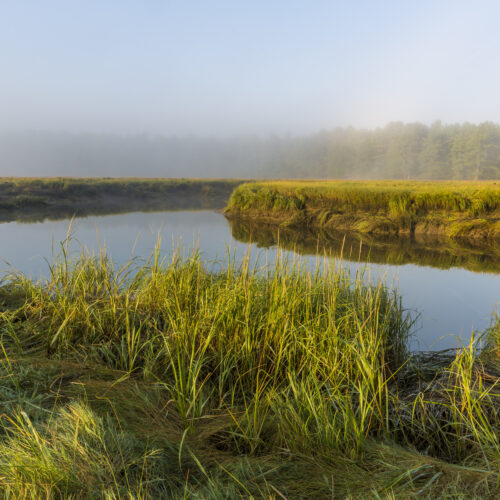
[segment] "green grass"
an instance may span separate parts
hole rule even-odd
[[[334,227],[341,230],[352,229],[360,232],[401,233],[432,233],[443,234],[453,238],[479,238],[500,239],[500,181],[339,181],[274,181],[239,185],[234,191],[226,210],[227,214],[265,219],[288,225],[307,225],[325,227]]]
[[[335,263],[327,260],[311,271],[300,259],[286,262],[280,254],[273,268],[251,268],[249,259],[238,265],[230,257],[209,269],[196,253],[185,259],[175,253],[169,262],[160,262],[158,250],[144,265],[133,261],[117,269],[106,255],[69,260],[63,249],[62,257],[51,265],[49,279],[35,283],[21,275],[6,276],[0,295],[0,401],[2,417],[0,428],[0,486],[5,498],[200,498],[496,498],[500,481],[499,390],[498,326],[488,332],[489,348],[480,356],[473,343],[447,356],[413,356],[406,350],[413,319],[402,309],[399,297],[380,283],[367,286],[361,276],[350,276]]]

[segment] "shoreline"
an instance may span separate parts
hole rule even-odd
[[[455,240],[462,239],[500,241],[500,184],[488,182],[462,183],[402,181],[338,181],[310,182],[276,181],[240,185],[234,191],[224,213],[229,218],[240,218],[275,226],[352,231],[369,234],[404,235],[424,235],[443,236]]]
[[[0,178],[0,222],[18,221],[23,222],[35,222],[51,219],[70,218],[74,215],[79,216],[114,214],[136,211],[156,211],[178,209],[223,209],[235,187],[245,181],[230,179],[151,179],[129,178]]]

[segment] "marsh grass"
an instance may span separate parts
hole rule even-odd
[[[63,246],[61,257],[50,265],[49,279],[35,283],[21,275],[10,275],[2,290],[0,391],[3,415],[0,427],[0,482],[6,498],[409,498],[415,495],[425,498],[494,498],[498,491],[500,456],[498,437],[499,407],[495,357],[482,359],[473,342],[439,365],[411,355],[406,348],[413,320],[402,308],[400,298],[382,283],[367,284],[362,275],[351,276],[334,261],[324,259],[312,270],[300,259],[287,261],[280,253],[274,266],[261,268],[230,258],[208,267],[196,252],[185,258],[175,251],[169,261],[161,261],[159,248],[145,264],[134,261],[117,268],[106,254],[69,259]],[[492,332],[490,342],[498,341]]]
[[[82,216],[132,212],[133,211],[149,211],[191,209],[221,209],[226,205],[232,190],[243,181],[228,179],[111,178],[42,178],[0,177],[0,219],[8,221],[15,220],[25,222],[41,221],[47,218],[56,219],[70,218],[74,215]]]
[[[226,210],[227,215],[250,216],[273,220],[286,225],[306,225],[354,230],[367,233],[438,233],[454,238],[483,238],[498,239],[500,235],[500,183],[495,181],[318,181],[274,181],[242,184],[234,190]]]
[[[64,197],[86,196],[95,197],[101,195],[124,194],[142,196],[160,193],[167,194],[174,189],[188,191],[194,188],[200,188],[206,195],[221,188],[237,186],[241,181],[230,179],[162,178],[118,177],[120,178],[75,177],[0,177],[0,194],[4,196],[19,197],[58,195]]]

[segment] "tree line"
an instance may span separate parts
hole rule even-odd
[[[0,136],[0,175],[52,175],[196,177],[328,178],[457,179],[500,179],[500,125],[490,122],[478,124],[444,124],[436,122],[429,126],[419,123],[393,122],[382,128],[367,130],[351,128],[338,128],[305,136],[272,136],[264,138],[256,136],[232,138],[167,137],[142,135],[128,137],[98,134],[65,134],[41,132],[5,133]]]
[[[488,122],[477,125],[467,123],[459,125],[443,125],[440,121],[428,126],[418,123],[403,124],[399,121],[375,130],[357,130],[353,128],[339,128],[332,131],[324,131],[306,138],[292,140],[288,148],[282,149],[282,158],[276,158],[276,173],[286,176],[328,178],[382,178],[407,179],[500,179],[500,125]]]

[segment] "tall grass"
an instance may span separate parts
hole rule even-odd
[[[230,179],[143,178],[137,177],[126,178],[122,177],[116,178],[109,177],[105,178],[45,177],[0,177],[0,196],[22,196],[47,195],[64,197],[86,196],[95,197],[99,195],[125,194],[138,196],[172,192],[172,190],[188,191],[195,188],[207,194],[212,190],[226,189],[238,185],[241,181]]]
[[[314,269],[307,268],[302,260],[286,260],[280,254],[273,267],[251,267],[249,258],[238,264],[228,255],[225,261],[209,269],[196,252],[186,259],[175,252],[169,261],[160,261],[159,249],[145,265],[131,262],[117,269],[105,254],[69,259],[65,253],[50,268],[50,278],[36,283],[20,275],[10,277],[3,288],[4,304],[0,319],[4,416],[0,430],[0,483],[10,497],[197,498],[360,498],[418,494],[434,499],[437,493],[455,495],[468,490],[484,496],[495,495],[500,469],[497,384],[473,347],[461,349],[445,366],[426,370],[406,349],[413,319],[403,310],[398,296],[381,283],[367,284],[362,275],[351,276],[335,263],[325,259]]]

